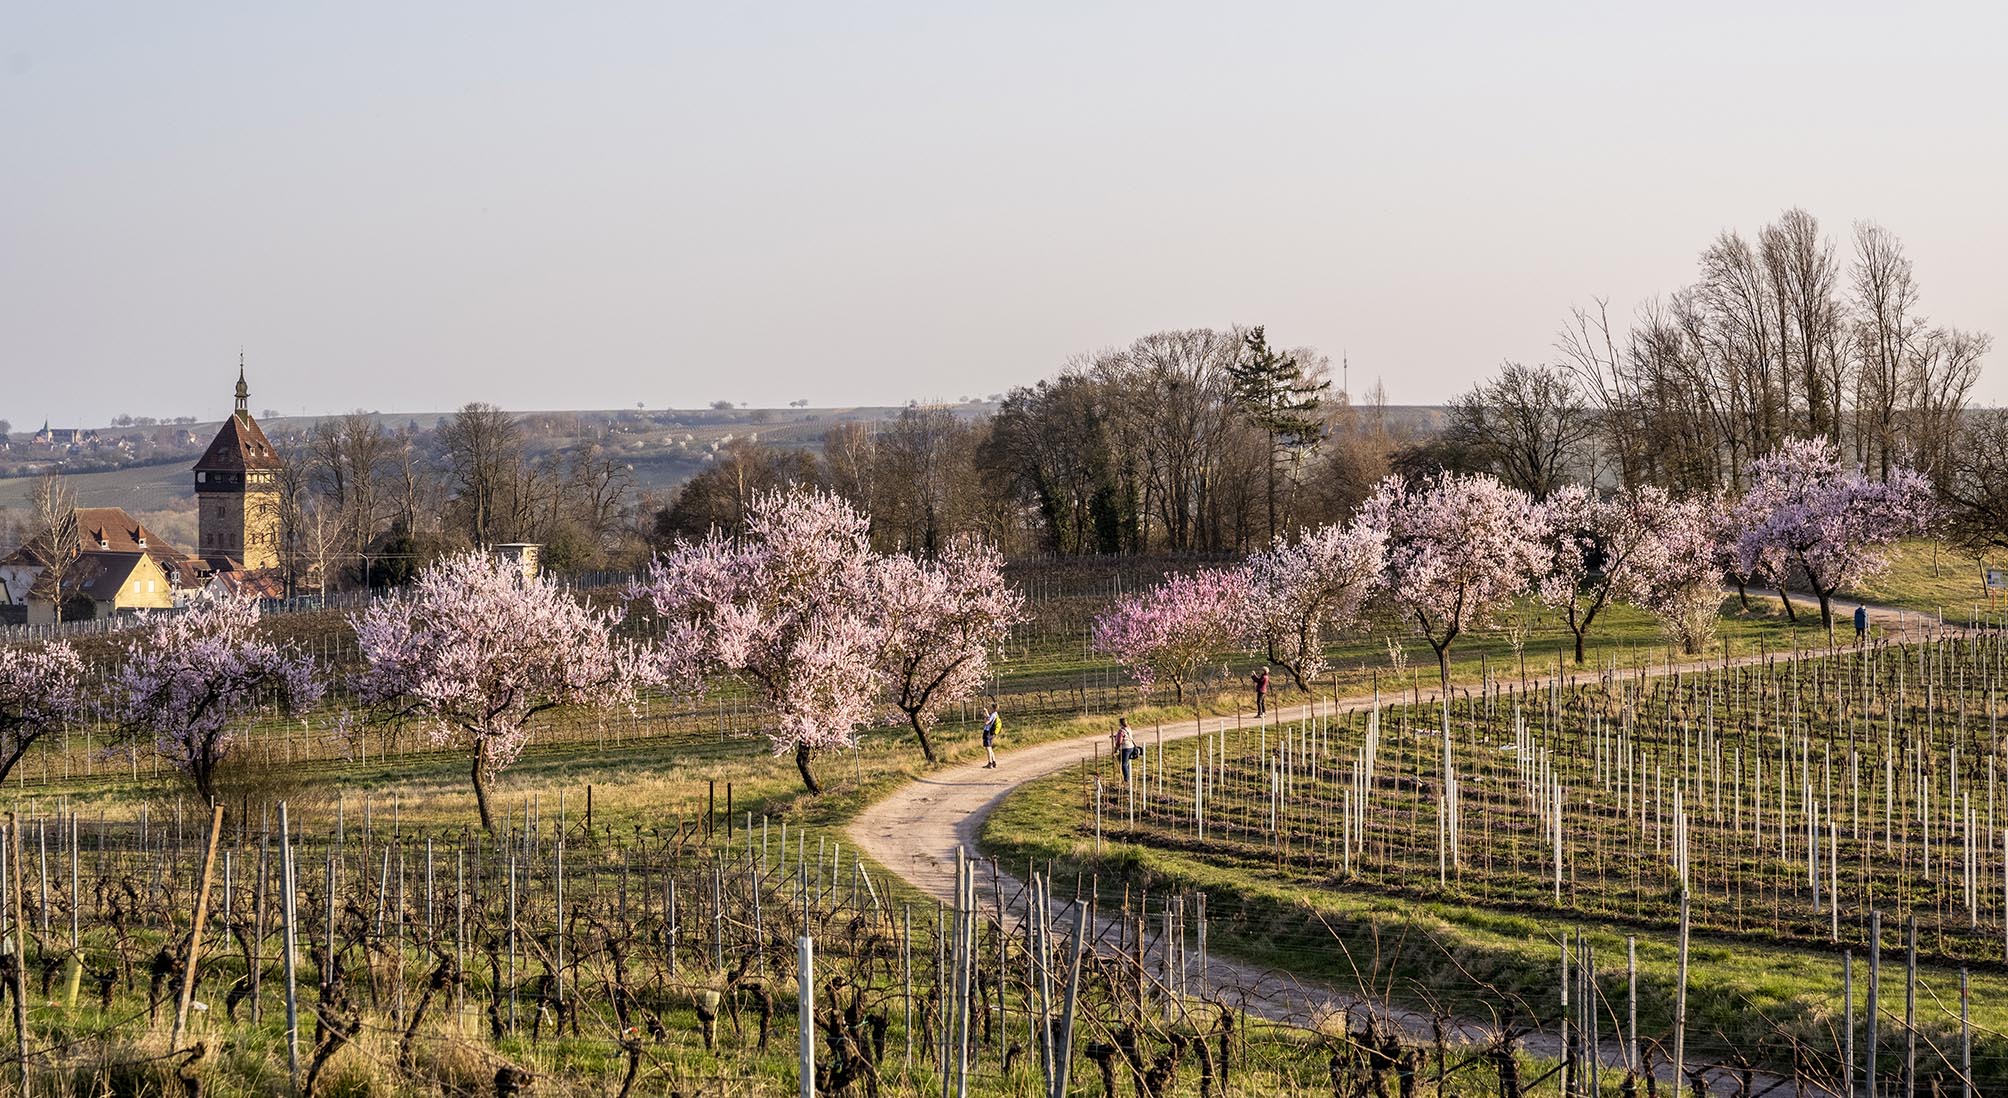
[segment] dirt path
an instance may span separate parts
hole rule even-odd
[[[1028,782],[1054,774],[1094,755],[1107,736],[1100,733],[1003,751],[995,771],[974,763],[946,768],[919,778],[865,809],[847,830],[858,849],[926,894],[952,903],[958,848],[975,857],[984,820],[1009,793]],[[1199,995],[1229,990],[1253,1012],[1272,1020],[1302,1025],[1335,1006],[1362,1005],[1360,998],[1339,988],[1303,981],[1286,972],[1261,970],[1215,954],[1209,958],[1209,987],[1200,988],[1196,976],[1189,981]],[[1247,717],[1225,716],[1137,731],[1155,759],[1155,748],[1246,723]],[[1877,629],[1896,639],[1918,639],[1939,628],[1937,618],[1893,608],[1870,606]],[[1371,696],[1274,707],[1271,723],[1289,723],[1320,713],[1353,712],[1372,704]],[[984,896],[994,898],[992,879],[1007,897],[1018,893],[1024,883],[998,866],[995,873],[978,873]],[[1382,1005],[1380,1011],[1413,1032],[1427,1033],[1428,1019]],[[1716,666],[1718,662],[1697,660],[1647,669],[1648,678]],[[1551,1034],[1535,1034],[1523,1042],[1530,1052],[1553,1057],[1560,1045]],[[1105,915],[1090,932],[1099,941],[1121,932]],[[1623,1052],[1614,1041],[1603,1046],[1605,1065],[1622,1063]],[[1858,604],[1837,599],[1835,605],[1836,624]],[[1543,690],[1554,675],[1529,679],[1526,689]],[[1486,1025],[1474,1019],[1459,1026],[1475,1037]],[[1731,665],[1753,664],[1763,657],[1745,656],[1730,661]],[[1716,1082],[1726,1093],[1734,1088],[1726,1076]]]

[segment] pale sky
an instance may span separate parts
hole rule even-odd
[[[1051,374],[1070,356],[1165,327],[1266,323],[1274,339],[1350,357],[1355,391],[1378,375],[1396,403],[1439,402],[1507,360],[1543,361],[1571,305],[1608,295],[1620,312],[1694,278],[1694,257],[1721,228],[1756,229],[1788,205],[1805,205],[1843,242],[1854,219],[1880,220],[1908,245],[1932,320],[2008,336],[2006,5],[1833,4],[972,4],[4,3],[0,24],[0,419],[97,423],[116,413],[222,415],[241,345],[250,364],[254,411],[439,410],[479,398],[514,408],[684,407],[718,400],[829,405],[983,396]],[[1990,404],[2008,396],[1998,351],[1979,394]]]

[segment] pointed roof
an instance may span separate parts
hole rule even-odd
[[[280,460],[262,430],[248,413],[240,413],[225,421],[203,456],[194,467],[195,472],[236,471],[279,468]]]
[[[235,410],[232,416],[224,421],[214,439],[194,468],[198,472],[235,472],[247,470],[278,468],[281,463],[271,444],[248,410],[248,388],[240,361],[240,375],[235,387]]]

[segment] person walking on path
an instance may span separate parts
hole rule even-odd
[[[1256,706],[1256,715],[1259,719],[1266,714],[1266,699],[1269,688],[1270,676],[1269,668],[1265,665],[1251,677],[1254,686]]]
[[[1122,776],[1125,784],[1131,781],[1131,761],[1137,751],[1134,736],[1125,716],[1121,717],[1117,727],[1112,736],[1115,752],[1120,762]]]
[[[996,769],[998,765],[995,749],[995,738],[1001,727],[1001,718],[997,708],[994,704],[988,708],[982,729],[982,744],[988,757],[984,768]]]
[[[1869,617],[1866,606],[1858,604],[1853,615],[1853,620],[1856,642],[1858,646],[1864,643],[1868,629]]]

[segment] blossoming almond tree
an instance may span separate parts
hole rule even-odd
[[[749,507],[744,535],[732,540],[715,533],[705,541],[682,544],[654,560],[629,595],[647,604],[686,645],[697,672],[733,674],[752,688],[775,721],[769,734],[776,755],[792,751],[806,789],[822,792],[811,765],[813,751],[854,747],[858,729],[883,713],[885,626],[866,519],[837,495],[800,489],[757,496]]]
[[[1109,655],[1124,666],[1141,689],[1148,693],[1159,680],[1171,683],[1178,703],[1203,659],[1220,650],[1244,646],[1250,634],[1247,577],[1239,569],[1216,569],[1172,575],[1148,591],[1124,596],[1093,620],[1092,641],[1093,650]]]
[[[519,567],[490,555],[472,552],[447,557],[425,570],[406,592],[378,601],[350,618],[365,665],[353,682],[357,697],[379,720],[411,717],[424,721],[433,744],[469,751],[473,789],[482,827],[493,830],[490,795],[492,779],[518,758],[529,740],[532,717],[560,706],[610,707],[633,704],[639,684],[669,679],[675,649],[655,654],[611,636],[622,614],[587,607],[548,578],[526,579]]]
[[[994,548],[967,539],[955,542],[937,557],[924,559],[892,553],[874,562],[883,630],[882,669],[893,706],[905,714],[929,763],[937,760],[928,732],[944,709],[974,694],[989,676],[991,652],[1025,616],[1022,596],[1004,580],[1001,557]]]
[[[1445,474],[1412,484],[1399,475],[1387,477],[1362,508],[1360,521],[1384,536],[1383,585],[1393,602],[1414,621],[1438,657],[1440,676],[1446,698],[1448,691],[1448,655],[1454,642],[1468,630],[1485,622],[1498,608],[1531,588],[1548,564],[1543,548],[1543,517],[1531,498],[1485,474]]]
[[[53,642],[38,648],[11,646],[0,647],[0,783],[38,740],[84,718],[87,708],[80,686],[82,663],[74,649],[65,642]]]
[[[260,612],[254,598],[232,598],[202,603],[187,611],[155,620],[127,649],[110,685],[111,711],[122,734],[133,739],[150,738],[159,754],[183,772],[206,803],[215,801],[217,775],[237,742],[236,724],[252,714],[270,711],[297,713],[318,701],[324,691],[312,658],[291,644],[281,645],[257,634]]]
[[[1651,532],[1650,523],[1664,512],[1671,500],[1664,490],[1648,486],[1627,495],[1602,498],[1582,485],[1568,485],[1556,490],[1540,505],[1546,537],[1547,559],[1536,589],[1541,601],[1559,612],[1573,635],[1575,663],[1584,663],[1586,637],[1596,617],[1614,600],[1633,587],[1642,564],[1641,553]]]
[[[1299,688],[1308,691],[1312,682],[1327,669],[1325,647],[1330,636],[1358,626],[1363,609],[1377,585],[1383,561],[1384,537],[1380,530],[1358,523],[1332,524],[1301,534],[1297,539],[1252,557],[1243,567],[1251,626],[1267,650],[1270,661],[1285,669]]]
[[[1925,477],[1908,467],[1895,466],[1884,480],[1875,480],[1842,460],[1836,447],[1825,439],[1791,439],[1752,465],[1752,483],[1740,506],[1746,518],[1736,543],[1740,570],[1749,573],[1761,568],[1778,579],[1782,590],[1788,576],[1801,577],[1820,603],[1822,624],[1832,632],[1832,597],[1841,588],[1857,585],[1882,573],[1888,566],[1889,548],[1899,539],[1924,532],[1936,509]]]
[[[1718,546],[1719,512],[1713,501],[1695,498],[1677,498],[1658,492],[1634,496],[1635,515],[1643,534],[1618,596],[1639,606],[1658,618],[1664,631],[1689,655],[1699,655],[1712,639],[1724,599],[1722,584],[1724,570]]]
[[[1385,539],[1382,586],[1394,603],[1414,621],[1438,657],[1443,729],[1443,771],[1447,803],[1455,813],[1455,778],[1449,707],[1449,653],[1454,642],[1469,629],[1486,621],[1499,607],[1529,590],[1546,566],[1542,514],[1529,497],[1488,475],[1443,474],[1412,485],[1400,475],[1387,477],[1363,507],[1358,521],[1382,532]],[[1457,831],[1449,833],[1454,851]]]

